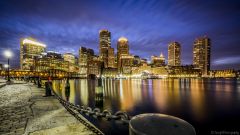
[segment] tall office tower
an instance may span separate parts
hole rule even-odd
[[[108,67],[108,51],[111,46],[111,33],[107,30],[100,30],[99,35],[99,56],[102,61],[103,61],[105,69],[106,68]]]
[[[197,68],[201,69],[202,75],[205,76],[209,74],[210,66],[210,49],[211,43],[209,38],[205,36],[204,37],[198,38],[194,41],[193,52],[193,65]]]
[[[129,54],[129,48],[128,39],[124,37],[120,37],[118,40],[117,47],[117,66],[118,64],[117,68],[118,66],[118,71],[120,71],[121,65],[121,57],[124,56],[128,56]]]
[[[169,44],[168,49],[168,65],[171,66],[180,66],[181,64],[181,45],[177,42],[173,42]]]
[[[64,61],[66,61],[70,63],[71,64],[75,64],[76,62],[76,60],[74,54],[70,53],[66,53],[64,54],[63,55]]]
[[[91,49],[89,49],[85,47],[80,47],[79,52],[79,62],[80,70],[80,74],[87,74],[87,70],[89,62],[93,59],[94,55],[94,51]]]
[[[115,61],[114,48],[109,47],[111,48],[108,49],[108,67],[113,68],[115,68]]]
[[[30,38],[24,38],[26,39],[21,39],[20,44],[20,66],[21,70],[34,70],[36,66],[36,59],[41,56],[41,54],[45,52],[46,50],[46,45],[35,40],[36,39]]]

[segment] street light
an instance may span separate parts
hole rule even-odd
[[[8,60],[8,66],[7,64],[8,72],[8,78],[7,82],[10,82],[10,78],[9,69],[10,66],[9,61],[12,56],[12,52],[10,50],[6,50],[4,53],[5,56]]]
[[[5,73],[5,77],[7,80],[7,77],[6,73],[9,66],[8,64],[4,64]]]

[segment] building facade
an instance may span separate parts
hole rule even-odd
[[[115,59],[114,48],[109,47],[108,52],[108,67],[111,68],[116,68],[115,65]]]
[[[211,43],[209,38],[207,37],[200,37],[202,38],[198,38],[194,41],[193,50],[193,64],[195,67],[200,69],[202,73],[203,76],[205,76],[209,75],[210,67],[210,55]]]
[[[98,56],[94,55],[94,51],[95,50],[84,47],[80,47],[79,52],[79,66],[80,70],[79,73],[84,77],[86,77],[91,74],[99,76],[101,73],[102,63],[103,63],[99,58]]]
[[[20,44],[20,66],[21,70],[34,70],[36,67],[36,59],[41,56],[41,54],[45,52],[46,50],[46,45],[32,38],[24,38],[26,39],[21,39]]]
[[[111,46],[111,33],[107,30],[100,30],[99,35],[99,56],[102,61],[103,61],[105,69],[106,68],[108,68],[108,56],[109,52],[108,54],[109,49]]]
[[[187,65],[183,66],[168,66],[168,73],[169,73],[168,77],[173,78],[190,78],[201,77],[201,70],[199,68],[195,68],[193,65]]]
[[[165,58],[163,54],[161,53],[159,57],[157,56],[151,56],[151,63],[152,67],[158,67],[165,66]]]
[[[180,43],[176,42],[173,42],[169,44],[168,49],[168,65],[171,66],[180,66],[181,64],[181,47]]]
[[[129,55],[129,48],[128,39],[124,37],[120,37],[118,40],[117,45],[117,67],[120,74],[122,67],[123,66],[122,61],[121,59],[123,58],[127,58]]]
[[[75,54],[70,53],[66,53],[64,54],[63,55],[64,61],[66,61],[72,64],[75,64],[76,63],[76,59],[74,55]]]

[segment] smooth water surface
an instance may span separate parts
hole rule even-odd
[[[128,112],[128,114],[132,116],[143,113],[161,113],[175,116],[183,119],[187,121],[195,127],[197,134],[211,134],[211,131],[240,131],[240,81],[235,79],[102,79],[102,87],[97,86],[97,80],[77,79],[79,80],[70,80],[70,94],[69,101],[77,105],[83,105],[93,107],[97,107],[101,109],[108,109],[114,113],[120,110]],[[88,116],[84,116],[88,119],[106,134],[128,134],[128,126],[113,121],[99,120]],[[66,80],[57,80],[53,82],[53,87],[56,92],[65,99],[65,89]]]

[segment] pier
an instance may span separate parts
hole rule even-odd
[[[45,90],[44,88],[37,88],[37,86],[32,83],[27,83],[23,81],[14,81],[14,83],[10,85],[5,86],[4,82],[6,80],[1,80],[1,84],[3,86],[0,90],[0,119],[1,123],[0,124],[0,134],[16,135],[17,134],[21,135],[22,134],[28,135],[51,134],[78,134],[80,133],[85,135],[90,135],[96,134],[92,131],[95,127],[95,130],[99,130],[96,127],[86,120],[83,116],[79,115],[79,117],[89,124],[92,128],[91,129],[83,124],[69,113],[59,102],[54,96],[48,97],[43,97]]]

